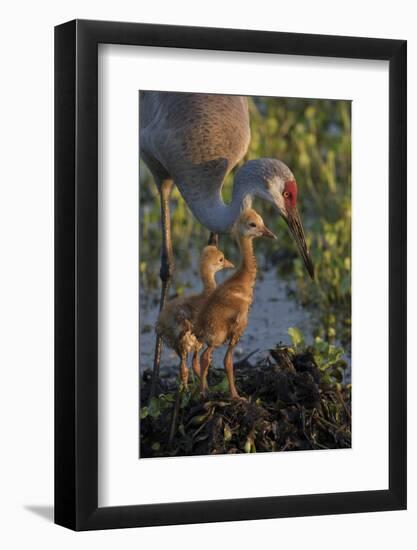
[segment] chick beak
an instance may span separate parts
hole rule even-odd
[[[235,265],[231,262],[225,258],[224,261],[224,266],[222,266],[226,269],[234,269],[235,267]]]
[[[273,239],[277,239],[276,235],[271,231],[264,225],[261,231],[262,236],[267,237]]]
[[[300,217],[297,208],[294,207],[290,210],[288,210],[287,215],[283,216],[289,228],[291,233],[295,240],[300,254],[302,258],[306,268],[311,278],[314,279],[314,266],[307,246],[304,232]]]

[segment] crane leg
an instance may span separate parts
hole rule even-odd
[[[219,241],[219,237],[218,233],[215,233],[211,232],[210,235],[208,242],[208,245],[213,245],[217,247],[218,249]]]
[[[173,181],[169,179],[165,179],[159,187],[161,206],[162,245],[161,257],[160,278],[162,282],[160,304],[160,311],[163,309],[168,293],[173,274],[174,264],[171,235],[171,229],[170,208],[169,201],[173,186]],[[160,336],[156,337],[153,369],[153,373],[149,397],[149,400],[154,396],[157,384],[159,380],[160,362],[162,343]]]
[[[173,408],[173,412],[172,416],[168,440],[168,446],[171,446],[175,437],[175,434],[177,429],[178,419],[180,409],[181,397],[184,389],[181,385],[177,390],[176,400]]]

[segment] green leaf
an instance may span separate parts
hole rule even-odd
[[[316,337],[315,340],[315,347],[319,353],[327,353],[328,348],[328,344],[321,338],[320,337]]]
[[[226,424],[224,427],[224,441],[228,442],[229,441],[232,439],[232,433],[228,425]]]
[[[148,413],[151,417],[155,418],[159,416],[160,414],[160,408],[159,399],[154,397],[153,397],[150,402],[148,409]]]
[[[204,414],[193,416],[189,423],[189,424],[193,426],[198,426],[202,424],[209,416],[210,414],[210,410],[209,412]]]
[[[211,386],[211,391],[215,392],[224,393],[228,393],[229,391],[229,387],[227,377],[225,376],[219,383]]]
[[[163,404],[167,403],[172,404],[174,401],[175,403],[176,398],[175,394],[171,393],[167,394],[161,394],[160,396],[160,400],[162,403]]]
[[[332,385],[333,383],[332,377],[328,374],[325,374],[322,378],[322,383],[326,385]]]
[[[252,439],[248,437],[246,441],[243,449],[245,453],[250,453],[252,448]]]
[[[304,337],[301,331],[296,327],[291,327],[288,329],[288,333],[292,341],[293,345],[296,349],[299,345],[304,344]]]
[[[183,391],[181,395],[180,406],[181,410],[182,409],[186,408],[191,398],[191,393],[189,392]]]

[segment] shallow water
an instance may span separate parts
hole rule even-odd
[[[297,326],[303,333],[308,343],[312,340],[310,312],[298,305],[296,301],[288,296],[287,292],[288,284],[278,278],[275,269],[262,272],[256,283],[253,304],[250,312],[248,325],[244,334],[235,350],[235,359],[239,359],[256,350],[259,350],[250,360],[254,362],[264,353],[280,342],[287,344],[291,343],[287,328]],[[154,327],[159,311],[157,292],[150,294],[141,289],[140,301],[140,370],[152,368],[155,339]],[[178,364],[178,358],[173,351],[164,346],[161,359],[161,369]],[[201,285],[194,269],[187,272],[187,278],[190,288],[186,290],[187,294],[201,291]],[[221,366],[225,351],[223,347],[216,350],[213,355],[214,365]],[[229,273],[221,272],[216,277],[218,284],[228,277]],[[177,273],[178,278],[184,277],[186,273]]]

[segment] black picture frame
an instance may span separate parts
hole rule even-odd
[[[76,530],[85,530],[332,514],[406,509],[406,41],[212,28],[203,28],[97,21],[75,20],[55,27],[55,523]],[[98,507],[98,352],[97,348],[98,304],[98,45],[102,43],[329,57],[383,60],[389,61],[389,404],[389,489],[383,490],[238,499],[113,507]]]

